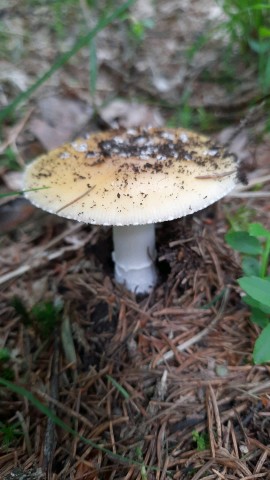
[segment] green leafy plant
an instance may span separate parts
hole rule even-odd
[[[267,93],[270,85],[270,6],[268,1],[254,0],[222,0],[217,0],[221,7],[227,18],[221,27],[225,29],[229,36],[232,52],[238,48],[238,52],[245,63],[249,62],[252,56],[255,60],[259,77],[259,82],[264,93]]]
[[[230,225],[231,230],[234,231],[244,231],[248,230],[248,227],[255,217],[256,212],[252,209],[245,206],[247,205],[242,205],[232,215],[227,209],[226,212],[226,217]]]
[[[203,107],[195,108],[190,105],[190,101],[191,93],[189,90],[186,90],[180,99],[179,104],[174,113],[167,122],[167,126],[174,128],[180,127],[187,128],[197,128],[201,131],[208,131],[212,130],[216,124],[216,120],[212,114],[207,112]]]
[[[9,171],[10,170],[16,171],[21,170],[21,167],[17,161],[17,157],[15,152],[14,151],[11,147],[7,147],[4,153],[0,154],[0,163],[2,167],[6,167]]]
[[[0,362],[5,362],[9,360],[10,358],[10,353],[8,349],[6,348],[0,348]]]
[[[192,433],[192,438],[195,443],[196,443],[197,449],[198,451],[202,451],[208,449],[209,445],[209,439],[207,433],[200,433],[196,430],[193,430]]]
[[[29,191],[34,191],[41,190],[49,188],[50,187],[43,187],[39,188],[27,190],[14,192],[7,192],[3,194],[0,194],[0,199],[3,198],[11,196],[9,197],[11,197],[19,195],[23,195],[25,193]]]
[[[211,42],[216,41],[216,35],[223,36],[225,39],[221,49],[215,49],[219,52],[219,58],[214,69],[212,64],[205,65],[200,74],[200,81],[210,81],[215,84],[221,83],[229,93],[238,88],[239,82],[239,74],[249,68],[257,75],[257,83],[258,87],[254,91],[254,96],[253,101],[258,101],[262,96],[265,101],[265,111],[268,111],[269,102],[268,98],[270,83],[270,7],[269,0],[216,0],[216,2],[221,8],[224,20],[214,23],[207,24],[204,32],[199,35],[193,43],[186,51],[186,56],[189,61],[193,60],[198,51],[203,48]],[[190,121],[190,109],[185,108],[181,113],[184,118],[184,122]],[[268,132],[270,128],[270,120],[267,116],[265,123],[265,128]],[[216,126],[216,119],[213,125]],[[227,122],[224,118],[222,122]]]
[[[60,319],[60,314],[62,309],[62,305],[57,305],[51,302],[41,302],[33,306],[29,312],[23,301],[18,297],[14,297],[12,303],[12,304],[16,312],[21,318],[22,322],[27,326],[32,326],[39,335],[43,338],[47,338],[53,334],[54,330],[58,323]]]
[[[11,424],[7,423],[4,423],[0,421],[0,431],[1,445],[2,445],[4,449],[8,448],[17,438],[22,436],[24,434],[23,433],[20,427],[20,423],[16,422]]]
[[[53,423],[61,428],[66,432],[70,434],[75,438],[77,438],[82,442],[87,445],[89,445],[93,448],[105,453],[108,457],[127,465],[133,465],[141,469],[141,474],[145,475],[146,469],[144,462],[117,454],[110,450],[106,448],[101,444],[98,444],[93,441],[89,439],[84,437],[79,433],[71,427],[55,414],[54,411],[49,408],[44,404],[28,390],[21,386],[6,380],[0,377],[0,386],[8,389],[12,392],[27,399],[30,404],[31,404],[42,413],[48,417]],[[157,471],[157,467],[151,466],[149,470]],[[136,456],[140,455],[140,450],[136,452]],[[147,476],[144,476],[145,480],[146,480]]]
[[[149,18],[148,18],[141,20],[137,20],[131,17],[129,18],[130,22],[130,34],[133,39],[137,42],[139,42],[143,41],[147,30],[151,29],[154,27],[154,23],[153,19]]]
[[[261,223],[249,223],[247,230],[230,230],[225,237],[228,244],[242,255],[241,264],[244,276],[238,279],[238,283],[245,293],[243,300],[251,309],[251,321],[259,326],[262,330],[254,345],[253,358],[255,363],[259,364],[270,361],[270,277],[268,273],[270,250],[270,231],[265,228]]]
[[[10,351],[6,348],[0,348],[0,375],[7,380],[13,380],[15,375],[13,369],[9,366],[9,362],[11,357]]]
[[[12,381],[14,380],[15,376],[14,371],[9,367],[5,367],[0,365],[0,372],[1,376],[7,380]]]
[[[148,478],[146,466],[145,466],[143,458],[143,454],[142,450],[140,446],[137,446],[135,449],[136,456],[139,462],[141,462],[141,467],[140,471],[142,480],[147,480]]]
[[[61,68],[84,47],[88,46],[92,42],[99,32],[100,32],[113,22],[117,20],[121,20],[123,15],[128,11],[129,7],[133,4],[135,0],[128,0],[115,9],[115,7],[108,12],[107,8],[104,13],[102,12],[95,26],[89,31],[85,35],[81,35],[75,42],[72,48],[61,55],[50,68],[46,71],[26,90],[21,93],[9,104],[2,109],[0,113],[0,123],[9,118],[13,115],[17,107],[29,99],[39,87],[45,83],[49,78]]]
[[[41,302],[33,307],[31,310],[31,316],[36,327],[40,334],[42,338],[46,338],[53,333],[56,326],[59,320],[60,313],[62,309],[62,305],[56,305],[51,302]]]

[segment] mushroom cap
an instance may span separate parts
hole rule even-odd
[[[131,225],[153,223],[178,218],[202,209],[213,203],[231,191],[239,180],[238,163],[236,157],[206,137],[181,129],[155,128],[126,130],[112,130],[91,135],[60,147],[36,159],[25,170],[24,189],[40,189],[35,191],[29,191],[24,194],[34,205],[57,215],[87,223],[107,225]]]

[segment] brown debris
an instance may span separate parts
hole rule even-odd
[[[56,426],[55,449],[45,434],[47,420],[30,404],[25,408],[23,398],[19,397],[7,407],[8,392],[0,399],[2,411],[11,418],[19,409],[30,428],[30,440],[37,466],[46,459],[42,453],[45,449],[52,475],[47,478],[67,479],[71,473],[74,479],[89,478],[140,478],[144,469],[149,478],[165,479],[169,472],[173,479],[188,479],[192,469],[194,478],[267,478],[266,473],[270,469],[268,442],[263,423],[268,418],[260,415],[269,411],[269,403],[260,401],[269,395],[268,368],[242,364],[250,355],[255,335],[253,328],[248,323],[248,315],[233,286],[221,308],[221,303],[201,309],[219,293],[236,277],[238,267],[230,257],[221,237],[216,237],[216,231],[224,227],[223,220],[216,218],[215,227],[206,225],[204,211],[194,222],[185,220],[187,243],[181,242],[184,222],[178,221],[165,224],[158,234],[158,247],[172,267],[165,283],[161,282],[151,296],[139,301],[101,272],[109,266],[100,267],[90,248],[88,256],[82,255],[83,235],[97,245],[102,238],[107,242],[111,234],[95,227],[90,237],[84,229],[74,229],[73,243],[79,247],[70,253],[64,250],[60,260],[57,255],[53,263],[46,263],[15,280],[10,280],[8,292],[1,294],[1,317],[6,319],[0,330],[8,348],[14,345],[29,359],[26,365],[14,359],[19,381],[24,371],[31,380],[27,387],[44,403],[57,409],[58,416],[69,425],[73,425],[81,436],[105,447],[112,452],[106,455]],[[42,350],[39,338],[23,325],[8,303],[17,291],[29,290],[33,281],[42,275],[48,275],[51,285],[68,307],[66,313],[71,317],[77,358],[76,365],[77,379],[75,384],[61,347],[57,374],[59,385],[59,398],[49,394],[52,346]],[[29,454],[24,442],[17,440],[15,463],[26,470],[31,464]],[[0,458],[0,470],[5,477],[12,471],[11,457],[6,454]],[[193,439],[194,430],[205,437],[205,449],[199,452]],[[195,254],[188,263],[182,262],[180,252],[187,250]],[[107,379],[108,374],[126,391],[127,397]],[[23,338],[31,338],[32,347],[21,350]],[[64,242],[67,237],[63,231],[58,237],[58,243]],[[38,363],[34,358],[36,350],[40,350]],[[168,239],[175,239],[170,248]],[[58,244],[51,240],[52,249]],[[220,322],[210,324],[218,317]],[[157,362],[163,357],[166,363]],[[165,357],[171,351],[170,360]],[[61,273],[65,265],[65,276]]]
[[[113,281],[111,255],[111,233],[109,229],[76,225],[56,217],[34,213],[21,199],[1,206],[0,301],[0,349],[8,348],[11,358],[5,363],[0,362],[0,376],[11,374],[14,383],[27,389],[45,406],[49,406],[66,425],[78,432],[76,436],[54,424],[27,399],[0,386],[0,480],[240,480],[269,479],[270,463],[269,431],[270,413],[269,365],[253,366],[252,349],[259,330],[249,320],[249,311],[242,301],[235,280],[240,276],[239,257],[224,245],[224,235],[227,229],[226,214],[234,214],[242,204],[256,211],[256,219],[269,228],[269,140],[257,146],[255,138],[260,132],[262,117],[256,114],[255,123],[238,124],[250,99],[258,96],[258,87],[252,69],[247,71],[241,64],[235,66],[240,85],[233,92],[220,82],[202,80],[200,76],[205,66],[219,73],[218,54],[211,45],[188,61],[186,50],[208,26],[213,11],[208,1],[161,1],[139,0],[133,7],[134,19],[143,19],[157,9],[156,25],[145,32],[147,42],[131,47],[127,43],[129,20],[120,28],[113,26],[98,36],[98,81],[94,103],[100,114],[98,121],[92,119],[93,109],[89,94],[89,64],[83,51],[45,85],[32,100],[36,108],[26,110],[13,127],[4,125],[2,151],[10,146],[16,154],[20,165],[62,142],[101,128],[116,127],[131,128],[152,125],[160,129],[171,113],[183,107],[179,100],[186,92],[193,91],[188,107],[214,114],[214,121],[236,121],[230,132],[223,131],[225,147],[233,139],[232,151],[241,157],[251,182],[219,205],[184,220],[164,223],[157,227],[159,284],[147,298],[137,298]],[[2,17],[7,33],[15,29],[18,38],[24,38],[26,30],[36,34],[27,37],[29,53],[17,69],[8,56],[1,63],[1,76],[4,80],[0,100],[5,106],[53,62],[59,41],[64,52],[75,36],[71,28],[67,47],[43,26],[47,6],[38,6],[33,16],[26,3],[13,0],[5,4]],[[63,316],[68,319],[70,330],[63,340],[56,329],[47,339],[12,306],[15,297],[19,298],[29,313],[34,305],[49,302],[63,305],[57,328],[63,327]],[[10,443],[5,445],[2,424],[8,427],[18,425],[18,432]],[[2,164],[0,171],[3,188],[12,188],[5,175],[9,168]],[[90,149],[85,156],[88,163],[98,161]],[[152,161],[144,160],[141,168],[149,169]],[[264,186],[259,191],[252,191],[259,181]],[[132,171],[134,178],[140,171],[135,165]],[[53,25],[54,18],[50,12],[48,24]],[[142,103],[145,98],[154,108]],[[87,11],[86,1],[79,4]],[[78,17],[72,15],[72,26]],[[110,41],[117,34],[117,42]]]

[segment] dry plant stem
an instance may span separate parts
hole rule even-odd
[[[237,191],[230,194],[229,193],[229,197],[238,198],[243,198],[241,199],[248,198],[269,198],[270,196],[270,192],[261,191],[257,192],[237,192]]]
[[[27,426],[24,418],[21,412],[17,411],[16,414],[17,417],[20,423],[24,436],[24,440],[25,442],[28,455],[31,456],[32,454],[32,450],[30,438],[29,434],[29,430]]]
[[[248,110],[245,116],[241,119],[238,127],[234,129],[228,140],[226,146],[230,147],[233,141],[244,129],[248,127],[253,126],[256,124],[256,115],[263,112],[263,109],[265,105],[265,99],[262,99],[258,104]]]
[[[259,184],[264,184],[269,182],[270,180],[270,174],[266,174],[259,176],[250,178],[247,185],[238,186],[238,187],[228,194],[228,197],[239,198],[268,198],[270,195],[270,193],[266,191],[260,190],[262,191],[250,191],[250,188]]]
[[[55,423],[48,417],[46,430],[45,435],[43,451],[44,455],[43,463],[43,467],[47,475],[50,476],[51,474],[53,458],[55,450],[56,442]],[[51,397],[58,401],[59,389],[59,385],[58,381],[59,373],[59,344],[58,337],[56,334],[54,341],[54,349],[52,362],[51,381]],[[56,413],[56,411],[53,404],[50,403],[49,406],[54,413]]]
[[[265,174],[267,175],[262,175],[258,177],[250,178],[247,185],[240,186],[231,193],[232,194],[235,192],[240,192],[248,190],[253,186],[257,185],[258,184],[266,183],[270,181],[270,174]],[[255,172],[254,173],[255,175]]]
[[[266,451],[264,451],[260,457],[256,465],[254,473],[257,474],[259,474],[262,467],[266,460],[268,456],[268,452]]]
[[[52,254],[47,254],[44,252],[43,256],[36,257],[34,262],[30,265],[30,264],[23,265],[19,267],[15,270],[6,274],[2,275],[0,278],[0,285],[5,283],[28,272],[29,271],[44,266],[47,262],[55,259],[60,257],[66,252],[71,251],[78,250],[78,245],[72,246],[61,248],[60,250],[50,253]],[[80,247],[84,245],[81,243]]]
[[[26,114],[21,121],[17,124],[11,129],[7,139],[0,147],[0,154],[3,154],[6,149],[11,145],[15,143],[18,136],[24,128],[29,119],[32,114],[34,109],[32,107]],[[21,167],[25,167],[24,163],[20,162]]]
[[[221,448],[222,446],[222,428],[221,423],[218,406],[214,391],[210,383],[209,387],[209,391],[212,404],[213,408],[213,412],[215,417],[216,426],[217,434],[217,439],[218,447]]]
[[[176,346],[177,351],[181,352],[189,348],[196,343],[201,340],[204,336],[208,334],[211,329],[215,326],[220,319],[222,315],[224,312],[229,296],[229,290],[228,287],[225,291],[219,311],[208,326],[196,335],[180,345]],[[173,358],[175,354],[173,350],[171,350],[167,352],[155,363],[158,365],[169,360]]]
[[[91,239],[93,235],[95,230],[94,230],[84,239],[79,241],[74,245],[66,246],[55,251],[50,253],[45,251],[47,250],[71,234],[75,233],[77,231],[81,228],[81,224],[76,224],[58,236],[46,245],[37,251],[32,257],[32,263],[22,265],[16,269],[1,276],[0,277],[0,285],[5,283],[26,273],[36,268],[39,268],[43,266],[49,261],[53,260],[61,256],[66,252],[71,251],[75,251],[82,247]]]

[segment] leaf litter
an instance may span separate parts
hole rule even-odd
[[[137,298],[113,281],[111,229],[74,224],[62,219],[29,209],[21,199],[0,206],[7,211],[0,221],[1,235],[0,348],[11,352],[10,358],[0,366],[0,376],[10,374],[14,383],[23,386],[66,425],[66,429],[41,412],[29,398],[1,388],[0,403],[0,421],[12,425],[19,421],[21,435],[0,451],[0,474],[4,480],[63,479],[206,479],[244,479],[269,478],[270,463],[269,432],[270,400],[269,365],[252,365],[252,349],[258,333],[257,326],[249,322],[249,311],[241,299],[241,291],[235,280],[240,276],[239,257],[224,244],[227,209],[232,216],[244,202],[241,197],[234,196],[189,218],[165,223],[157,227],[159,285],[148,298]],[[169,1],[158,4],[157,26],[146,33],[150,43],[132,49],[124,48],[125,56],[119,56],[118,44],[109,49],[107,33],[103,31],[98,40],[102,48],[96,97],[100,105],[114,91],[120,96],[126,91],[143,93],[175,102],[181,88],[191,82],[197,86],[200,65],[179,64],[175,60],[176,53],[180,54],[193,32],[202,29],[208,15],[208,2],[183,2],[180,9],[178,2]],[[76,59],[57,79],[47,85],[39,100],[35,99],[35,111],[31,113],[31,121],[21,122],[7,134],[6,141],[17,147],[23,159],[34,157],[36,153],[76,136],[76,130],[98,129],[104,123],[131,127],[144,122],[146,117],[161,125],[167,113],[143,104],[137,110],[133,100],[110,102],[107,108],[100,106],[100,120],[93,119],[91,107],[84,107],[86,78],[82,68],[75,76]],[[237,195],[244,194],[249,208],[256,210],[256,219],[269,228],[267,193],[269,182],[268,141],[250,150],[251,129],[247,126],[235,137],[234,148],[242,156],[252,182]],[[212,90],[206,84],[203,96],[197,88],[192,102],[210,109],[214,107],[221,117],[227,114],[227,105],[243,107],[251,89],[237,91],[225,101],[221,85]],[[42,335],[35,305],[40,305],[52,315],[57,310],[56,319],[47,338]],[[51,56],[41,31],[39,38],[44,50],[28,63],[35,72]],[[134,14],[150,15],[153,7],[151,2],[138,2]],[[161,56],[159,33],[169,31],[171,35],[165,42]],[[69,114],[61,126],[56,120],[67,105]],[[191,18],[190,13],[197,14],[195,24],[184,24],[182,18]],[[264,186],[259,192],[250,191],[257,181]],[[55,98],[48,113],[45,99]],[[131,82],[128,71],[131,65],[136,69]],[[209,63],[214,62],[215,54],[209,54]],[[204,439],[202,451],[197,439]],[[4,181],[11,187],[11,176]],[[6,85],[4,95],[12,91]],[[82,123],[74,122],[74,114]],[[27,67],[21,74],[28,76]],[[59,84],[64,87],[59,95]]]

